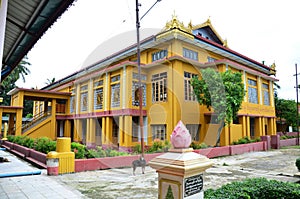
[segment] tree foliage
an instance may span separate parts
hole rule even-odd
[[[213,108],[214,114],[218,115],[217,116],[217,120],[221,125],[218,132],[217,143],[219,142],[220,134],[224,124],[226,125],[231,123],[236,117],[238,112],[241,108],[242,102],[245,95],[244,85],[242,82],[242,74],[238,72],[234,73],[230,70],[220,73],[215,70],[211,68],[207,68],[202,70],[201,71],[202,80],[195,77],[191,80],[191,84],[193,87],[194,94],[196,95],[198,102],[202,105],[206,105],[208,109]]]
[[[18,81],[21,77],[24,83],[25,81],[25,76],[31,73],[28,67],[28,66],[32,65],[28,62],[28,59],[26,55],[22,60],[10,74],[2,81],[2,85],[4,89],[2,95],[1,93],[1,97],[3,97],[3,101],[2,105],[9,106],[10,104],[10,96],[6,94],[13,89],[17,87],[16,84],[17,80]],[[33,102],[31,101],[24,104],[23,116],[26,116],[26,114],[31,113],[32,113]]]
[[[293,100],[291,100],[281,99],[275,96],[275,107],[276,117],[279,118],[281,124],[283,124],[283,122],[284,120],[287,126],[291,126],[294,128],[296,128],[297,124],[297,109],[296,102]]]
[[[50,85],[54,83],[56,80],[54,76],[52,79],[47,78],[46,82],[45,83],[46,85]]]

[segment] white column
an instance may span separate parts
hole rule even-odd
[[[1,67],[2,70],[3,49],[4,47],[5,33],[6,22],[7,10],[8,0],[0,0],[0,53]],[[1,80],[1,74],[0,76],[0,82]]]

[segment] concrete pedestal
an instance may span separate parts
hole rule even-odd
[[[194,153],[192,147],[187,149],[171,149],[169,152],[155,158],[148,163],[153,168],[158,172],[159,187],[159,191],[158,198],[163,199],[173,196],[174,199],[200,199],[204,198],[203,191],[203,173],[207,168],[211,167],[213,163],[206,157],[196,153]]]

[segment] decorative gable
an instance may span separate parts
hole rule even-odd
[[[203,23],[198,25],[192,26],[192,29],[193,35],[198,36],[200,36],[206,39],[207,39],[224,46],[227,47],[227,41],[222,39],[220,36],[214,28],[211,23],[210,19],[207,20],[207,21]]]

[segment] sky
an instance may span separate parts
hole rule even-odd
[[[259,62],[264,61],[268,67],[275,61],[277,73],[276,77],[281,88],[278,92],[280,98],[289,99],[296,99],[295,80],[295,64],[298,63],[300,73],[300,14],[299,9],[300,1],[296,0],[283,1],[279,0],[225,0],[211,0],[207,1],[195,0],[160,0],[141,21],[141,29],[149,28],[161,30],[165,26],[166,22],[171,20],[174,12],[178,19],[186,25],[191,21],[193,25],[200,24],[210,18],[213,26],[223,39],[227,39],[229,48]],[[96,0],[77,0],[52,26],[42,37],[28,54],[28,60],[31,64],[30,68],[31,74],[26,77],[26,82],[18,81],[17,86],[25,88],[41,88],[46,86],[47,79],[54,79],[58,80],[84,67],[87,58],[97,47],[102,46],[116,36],[132,31],[132,36],[135,37],[135,16],[135,0],[112,0],[108,1]],[[154,4],[156,0],[139,0],[140,6],[140,17]]]

